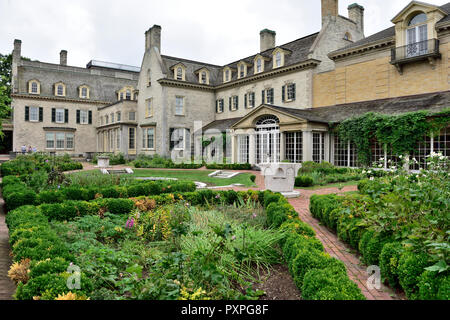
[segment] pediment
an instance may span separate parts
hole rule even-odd
[[[396,24],[403,21],[409,17],[410,17],[412,13],[420,11],[427,13],[435,11],[438,11],[444,16],[448,14],[446,13],[437,6],[423,2],[417,1],[412,1],[390,21]]]

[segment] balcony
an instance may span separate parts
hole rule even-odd
[[[441,57],[439,50],[439,39],[432,39],[424,41],[418,42],[403,46],[391,49],[391,64],[396,66],[396,67],[401,74],[403,65],[413,62],[424,60],[428,60],[433,67],[434,68],[436,60]]]

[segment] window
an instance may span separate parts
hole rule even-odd
[[[282,101],[284,102],[288,101],[286,102],[294,101],[296,98],[296,84],[290,83],[292,84],[288,84],[282,87]]]
[[[262,71],[262,61],[263,60],[259,59],[257,61],[257,73],[263,72]]]
[[[173,146],[174,151],[175,150],[181,151],[183,150],[190,145],[189,140],[190,139],[189,130],[184,128],[175,128],[177,129],[172,129],[172,134],[170,138]]]
[[[216,101],[216,113],[220,113],[224,112],[224,99],[220,99]]]
[[[29,121],[33,121],[35,122],[39,121],[39,108],[37,107],[30,107],[29,110]]]
[[[286,132],[285,135],[285,159],[288,160],[293,163],[301,163],[303,158],[303,133],[300,131],[296,132]]]
[[[176,98],[175,115],[184,115],[184,97],[181,97],[177,96]]]
[[[115,121],[114,117],[114,113],[112,113],[111,116],[111,123],[114,123],[114,119]]]
[[[39,94],[40,92],[40,85],[38,81],[34,80],[29,83],[29,93],[35,94]]]
[[[116,129],[116,140],[117,138],[116,145],[117,149],[120,149],[121,141],[121,129]]]
[[[88,124],[89,120],[88,122],[88,111],[84,110],[80,110],[80,124]]]
[[[102,126],[104,123],[103,117],[100,117],[100,122]]]
[[[412,18],[409,24],[406,37],[407,43],[407,57],[411,57],[428,53],[428,27],[426,23],[427,17],[425,13],[420,13]]]
[[[126,90],[126,100],[132,100],[131,91],[132,90]]]
[[[63,133],[56,133],[56,149],[64,149],[65,147],[65,134]]]
[[[135,149],[135,128],[129,128],[129,149]]]
[[[273,88],[269,89],[263,90],[263,95],[262,93],[263,98],[262,99],[262,103],[273,104],[274,104],[274,89]],[[265,96],[265,100],[264,98]]]
[[[419,13],[412,18],[409,23],[409,26],[414,26],[416,25],[425,23],[427,21],[427,17],[425,13]]]
[[[56,84],[55,85],[55,95],[58,96],[65,96],[66,90],[66,88],[64,84],[62,83],[58,83]]]
[[[146,113],[146,118],[148,118],[153,116],[153,98],[151,98],[147,100]]]
[[[201,83],[203,84],[207,84],[207,75],[205,71],[204,70],[201,74]]]
[[[322,163],[325,159],[325,154],[324,149],[325,145],[324,140],[325,134],[323,133],[313,133],[313,161],[317,163]]]
[[[240,66],[239,76],[240,78],[244,78],[245,76],[245,67],[242,63]]]
[[[109,124],[109,117],[107,114],[105,117],[105,123],[106,125]]]
[[[74,137],[73,133],[66,133],[66,149],[73,149],[74,147]]]
[[[120,122],[121,120],[121,112],[117,112],[117,121]]]
[[[351,41],[351,36],[349,32],[346,32],[344,36],[344,40]]]
[[[246,94],[246,99],[248,99],[248,105],[246,100],[246,104],[245,107],[250,108],[256,107],[255,106],[255,93],[253,92],[249,92],[251,93]]]
[[[227,67],[224,71],[224,82],[229,82],[231,79],[231,70],[228,68]]]
[[[281,67],[282,63],[282,57],[281,52],[278,51],[276,54],[276,67]]]
[[[49,149],[53,149],[55,148],[54,133],[46,133],[46,148]]]
[[[183,69],[180,67],[177,68],[176,76],[176,80],[178,80],[182,81],[183,79]]]
[[[238,96],[234,96],[232,97],[232,101],[231,110],[233,111],[238,110],[239,106],[239,98]]]
[[[55,121],[57,123],[64,123],[65,121],[65,110],[63,109],[56,109],[56,113],[54,114],[56,114]]]
[[[143,148],[146,149],[154,149],[155,133],[155,129],[153,128],[144,128],[143,131]]]
[[[87,86],[81,86],[79,90],[81,91],[79,92],[80,98],[84,99],[88,99],[89,97],[89,90]]]
[[[121,91],[119,100],[124,100],[124,93],[122,92]]]
[[[136,119],[136,112],[129,112],[129,121],[135,121]]]
[[[238,140],[238,162],[241,163],[249,163],[249,135],[239,135],[237,136]]]

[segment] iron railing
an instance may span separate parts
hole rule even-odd
[[[395,63],[399,61],[431,56],[436,56],[440,55],[439,50],[439,39],[430,39],[428,40],[414,43],[392,49],[391,54],[391,63]]]

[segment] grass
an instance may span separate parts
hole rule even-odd
[[[213,170],[166,170],[144,169],[134,169],[134,174],[125,176],[130,177],[152,177],[175,178],[179,180],[184,180],[202,182],[212,186],[226,186],[234,184],[241,184],[247,187],[257,187],[249,178],[253,175],[250,173],[243,173],[234,177],[229,179],[225,179],[210,177],[208,175],[215,171]],[[77,173],[74,173],[74,175],[81,175],[92,174],[92,172],[96,172],[97,170],[91,171],[85,171]]]

